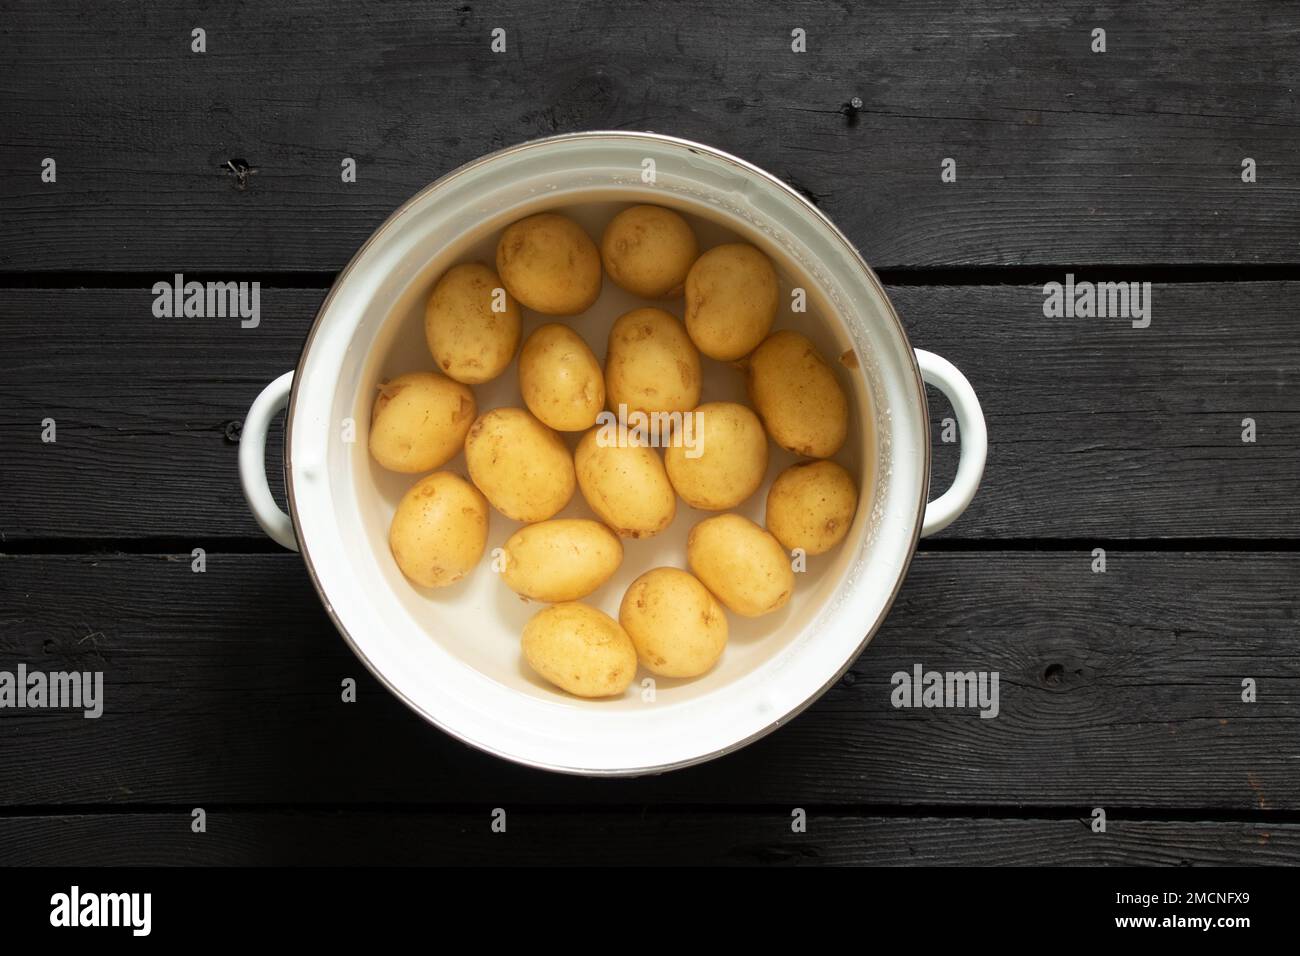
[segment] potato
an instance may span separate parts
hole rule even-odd
[[[731,512],[703,520],[692,529],[688,538],[687,550],[690,569],[724,606],[742,616],[755,617],[775,611],[787,603],[794,589],[794,575],[788,557],[775,537],[746,518]]]
[[[582,228],[570,218],[552,213],[543,213],[518,221],[505,229],[499,242],[496,255],[497,269],[508,291],[526,307],[547,315],[575,315],[588,309],[599,296],[602,279],[600,255],[594,243]]]
[[[448,586],[462,579],[478,562],[485,549],[489,524],[489,510],[483,495],[464,479],[450,472],[440,471],[423,478],[410,489],[399,502],[390,527],[389,539],[390,549],[399,568],[408,579],[421,586],[435,588]]]
[[[770,335],[749,358],[746,369],[746,379],[749,396],[772,439],[783,448],[805,457],[826,458],[835,454],[844,444],[848,427],[848,399],[830,367],[806,337],[794,331],[782,330]]]
[[[586,596],[602,586],[618,568],[622,560],[623,547],[617,536],[601,523],[586,519],[555,519],[524,526],[508,539],[504,547],[502,578],[510,588],[524,597],[549,602],[568,602]]]
[[[629,587],[620,606],[619,621],[635,646],[639,661],[654,674],[667,677],[697,677],[712,668],[724,650],[728,635],[728,626],[724,612],[706,588],[692,575],[676,568],[660,567],[641,575]]]
[[[605,402],[605,387],[602,369],[594,354],[578,334],[566,326],[550,323],[540,327],[529,336],[520,355],[519,378],[522,397],[529,410],[548,427],[562,431],[582,431],[593,425]]]
[[[425,330],[428,347],[440,370],[454,380],[467,384],[482,384],[500,375],[510,363],[519,344],[521,316],[517,303],[508,295],[495,271],[481,263],[468,263],[453,267],[440,278],[429,297],[425,314]],[[501,305],[501,312],[492,308],[497,302]]]
[[[746,355],[759,345],[771,329],[778,310],[779,288],[776,272],[769,258],[754,246],[742,242],[715,247],[699,257],[691,268],[685,283],[685,324],[691,339],[702,354],[720,361],[733,361]]]
[[[720,511],[735,507],[755,493],[763,482],[768,462],[767,436],[759,419],[749,408],[734,402],[704,403],[686,417],[683,433],[665,450],[664,461],[669,478],[678,495],[692,507],[704,510]]]
[[[576,696],[589,698],[621,695],[633,680],[637,666],[636,650],[630,638],[618,623],[606,614],[581,603],[570,602],[556,604],[542,610],[527,623],[522,634],[523,652],[530,666],[547,681]]]
[[[575,465],[578,484],[589,506],[619,537],[640,538],[653,536],[668,527],[675,517],[676,497],[658,452],[652,447],[607,443],[602,440],[600,427],[584,435],[575,451]]]
[[[460,451],[477,410],[473,393],[468,387],[432,372],[417,372],[399,376],[381,385],[373,407],[368,445],[372,457],[383,467],[397,472],[414,473],[429,471],[442,466]]]
[[[675,316],[661,309],[647,307],[635,309],[623,315],[614,323],[609,336],[605,371],[606,397],[610,408],[618,413],[620,405],[625,405],[627,412],[685,412],[698,406],[701,388],[701,372],[699,355],[682,324]]]
[[[666,208],[650,205],[638,205],[622,210],[607,226],[601,240],[601,255],[604,266],[611,279],[621,288],[643,298],[658,299],[680,294],[691,266],[698,254],[698,244],[692,228],[680,214]]]
[[[856,482],[841,465],[828,460],[798,462],[782,471],[769,490],[766,506],[766,526],[788,552],[800,547],[808,555],[822,554],[839,544],[848,532],[857,508],[858,492]]]
[[[495,408],[479,416],[470,429],[465,444],[466,460],[471,479],[496,509],[509,518],[523,522],[543,521],[563,509],[571,498],[575,487],[574,464],[568,449],[558,435],[522,408]]]

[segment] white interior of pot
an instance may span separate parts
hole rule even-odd
[[[325,596],[363,657],[409,703],[466,740],[522,761],[604,773],[678,763],[735,745],[786,716],[838,675],[887,607],[910,554],[917,515],[917,483],[924,480],[924,424],[897,337],[881,337],[890,369],[882,371],[870,328],[892,322],[885,301],[849,301],[822,261],[799,260],[800,249],[761,209],[770,194],[736,178],[732,193],[712,192],[694,175],[644,185],[634,165],[620,179],[535,165],[532,175],[477,188],[480,204],[437,216],[410,210],[404,228],[361,255],[329,310],[359,310],[360,322],[319,329],[311,350],[336,354],[333,392],[309,359],[300,373],[291,448],[300,537]],[[519,599],[491,569],[490,554],[520,526],[493,511],[486,558],[467,579],[445,590],[417,589],[400,574],[388,551],[387,532],[395,505],[418,476],[393,475],[373,463],[366,449],[368,417],[378,382],[403,372],[434,367],[422,331],[425,300],[436,277],[458,261],[494,261],[495,241],[507,223],[542,210],[562,211],[580,221],[595,240],[618,209],[636,201],[675,207],[690,217],[704,249],[738,237],[762,247],[776,262],[784,291],[777,328],[795,328],[814,340],[852,398],[850,437],[837,459],[863,482],[859,512],[843,545],[826,555],[809,557],[790,603],[778,613],[751,620],[729,613],[730,640],[720,663],[705,676],[691,680],[654,679],[653,702],[643,692],[646,670],[622,698],[587,701],[568,696],[537,677],[522,658],[518,639],[525,622],[543,606]],[[685,540],[691,526],[708,515],[680,503],[674,525],[655,538],[625,541],[624,562],[614,577],[585,601],[615,616],[627,584],[652,566],[686,567]],[[603,360],[608,329],[618,315],[642,303],[606,280],[599,301],[583,315],[565,319]],[[746,400],[740,370],[705,358],[703,400]],[[499,379],[475,389],[479,410],[521,405],[515,362]],[[769,482],[796,457],[772,445],[767,479],[759,492],[737,510],[761,524]],[[791,314],[789,290],[796,285],[808,290],[808,312]],[[306,512],[328,502],[335,527],[325,530]],[[580,491],[561,515],[591,517]],[[341,421],[356,420],[356,443],[336,440]],[[550,319],[525,311],[524,335]],[[680,317],[682,301],[658,303]],[[463,455],[445,467],[465,474]]]
[[[523,661],[518,638],[526,622],[544,606],[521,599],[501,581],[486,559],[466,579],[447,589],[418,589],[405,580],[391,560],[382,563],[386,585],[414,619],[424,622],[430,636],[470,665],[522,692],[557,699],[571,706],[604,710],[644,708],[635,689],[618,699],[589,702],[570,697],[539,678]],[[399,298],[367,361],[363,379],[371,385],[359,394],[353,412],[360,429],[354,452],[355,492],[368,546],[383,559],[387,557],[387,532],[396,504],[418,476],[394,474],[376,464],[364,451],[365,424],[377,384],[401,373],[434,368],[425,342],[424,311],[429,289],[450,263],[468,261],[494,262],[498,228],[475,240],[467,236],[427,269]],[[754,620],[729,613],[729,644],[719,664],[696,680],[655,678],[661,705],[713,692],[761,665],[800,630],[829,598],[850,564],[851,550],[841,547],[828,554],[810,557],[791,601],[780,611]],[[624,540],[624,560],[616,575],[584,601],[616,618],[622,596],[634,578],[659,565],[686,568],[686,539],[691,528],[711,513],[697,511],[679,500],[676,518],[668,530],[650,539]],[[845,387],[862,375],[841,366],[839,358],[852,344],[824,318],[825,306],[812,294],[808,314],[790,314],[791,287],[808,285],[782,261],[783,310],[776,327],[797,329],[809,337],[832,363]],[[866,531],[874,488],[874,418],[866,389],[858,388],[848,443],[835,458],[855,476],[869,477],[852,537]],[[609,327],[620,314],[647,303],[605,280],[598,303],[582,315],[560,320],[580,334],[603,364]],[[703,401],[732,400],[746,402],[743,373],[734,365],[703,358]],[[610,218],[628,202],[565,204],[556,209],[547,197],[539,208],[565,213],[580,222],[597,241]],[[515,361],[501,377],[474,389],[480,412],[499,406],[522,407]],[[799,458],[770,443],[769,472],[761,490],[735,511],[763,525],[766,494],[773,477]],[[702,250],[736,238],[723,225],[692,216]],[[493,510],[488,543],[488,556],[522,526]],[[596,518],[579,491],[559,516]],[[553,318],[524,310],[523,336]],[[653,303],[682,318],[682,298]],[[466,477],[463,453],[445,467]],[[628,199],[662,202],[665,197],[653,193]],[[572,450],[581,433],[563,435]]]

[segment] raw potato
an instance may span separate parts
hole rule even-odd
[[[700,406],[685,419],[692,432],[667,447],[664,461],[669,478],[678,495],[692,507],[703,510],[720,511],[735,507],[755,493],[762,483],[768,464],[767,436],[759,419],[748,407],[732,402],[711,402]]]
[[[626,405],[628,412],[686,412],[699,405],[701,382],[700,358],[683,325],[675,316],[661,309],[647,307],[633,310],[623,315],[614,323],[609,336],[605,373],[607,403],[617,413],[620,405]]]
[[[848,427],[848,400],[833,371],[806,337],[794,331],[781,330],[768,337],[748,360],[746,371],[747,387],[751,401],[773,440],[783,448],[805,457],[829,458],[844,445]]]
[[[640,538],[653,536],[668,527],[675,517],[676,497],[658,452],[652,447],[607,443],[602,440],[600,427],[584,434],[574,454],[577,481],[589,506],[619,537]]]
[[[390,527],[389,544],[396,563],[404,575],[415,584],[432,588],[444,587],[459,581],[477,564],[485,549],[489,524],[489,509],[483,495],[464,479],[450,472],[442,471],[425,477],[415,484],[399,502]]]
[[[794,575],[788,558],[777,539],[748,519],[732,513],[707,518],[695,526],[689,535],[687,548],[689,568],[725,607],[743,616],[755,617],[775,611],[787,603],[794,589]]]
[[[680,294],[689,271],[698,254],[698,243],[691,227],[683,217],[669,209],[651,205],[639,205],[622,210],[607,226],[601,241],[601,257],[610,278],[623,289],[643,298],[658,299]]]
[[[454,266],[438,280],[428,300],[425,316],[425,330],[428,347],[440,370],[452,379],[467,384],[481,384],[498,376],[508,367],[519,345],[521,317],[517,303],[507,293],[500,279],[492,269],[480,262]],[[493,311],[494,300],[500,300],[502,311]]]
[[[788,552],[799,547],[809,556],[825,553],[840,543],[848,532],[857,508],[858,487],[846,469],[833,461],[819,460],[797,463],[784,470],[773,483],[767,497],[766,526]]]
[[[624,549],[617,536],[601,523],[587,519],[555,519],[525,526],[509,538],[504,547],[502,578],[510,588],[524,597],[547,602],[568,602],[587,596],[605,583],[621,564]]]
[[[634,645],[619,623],[600,611],[578,602],[556,604],[542,610],[529,621],[522,633],[522,649],[530,666],[549,682],[574,695],[587,698],[621,695],[635,677],[637,657]]]
[[[381,385],[373,407],[368,445],[372,457],[383,467],[397,472],[414,473],[429,471],[442,466],[459,452],[476,414],[476,404],[472,391],[464,385],[432,372],[417,372],[399,376]]]
[[[591,427],[604,406],[605,390],[603,372],[595,356],[580,336],[567,326],[551,323],[540,327],[529,336],[520,355],[519,376],[522,397],[529,410],[548,427],[562,431],[580,431]]]
[[[691,338],[702,354],[720,361],[732,361],[743,357],[756,348],[770,331],[778,310],[779,290],[776,272],[769,258],[754,246],[741,242],[716,247],[703,254],[690,269],[685,286],[685,324]]]
[[[725,614],[709,592],[693,575],[675,568],[660,567],[641,575],[629,587],[621,603],[618,620],[635,645],[640,662],[654,674],[667,677],[697,677],[713,667],[727,645],[728,629]]]
[[[522,408],[496,408],[485,413],[472,424],[465,442],[466,460],[471,479],[496,509],[509,518],[523,522],[545,521],[566,506],[575,489],[575,475],[572,457],[560,437]]]
[[[509,292],[528,308],[549,315],[575,315],[588,309],[599,296],[602,278],[600,255],[593,241],[577,223],[561,214],[545,213],[526,218],[506,228],[498,245],[496,257],[497,269]]]

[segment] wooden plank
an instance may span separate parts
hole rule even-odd
[[[1150,327],[1135,329],[1129,319],[1045,318],[1043,287],[890,289],[914,345],[939,352],[965,372],[983,403],[991,444],[984,482],[971,507],[944,537],[1059,537],[1072,538],[1189,537],[1292,538],[1300,534],[1300,510],[1283,505],[1300,497],[1300,470],[1294,466],[1300,446],[1300,338],[1286,300],[1295,287],[1288,283],[1153,284]],[[956,466],[957,446],[942,442],[942,419],[952,414],[942,397],[930,388],[935,489],[946,488]],[[1245,419],[1254,422],[1254,441],[1243,442]]]
[[[96,537],[131,538],[181,535],[201,546],[220,539],[262,536],[243,499],[237,473],[238,427],[259,390],[280,374],[294,368],[324,290],[289,291],[265,288],[261,292],[262,321],[257,328],[242,328],[239,319],[157,319],[152,312],[151,282],[136,290],[10,290],[0,301],[0,349],[7,366],[0,434],[7,465],[0,473],[0,541]],[[282,431],[277,422],[268,442],[268,472],[282,496]],[[42,442],[43,420],[54,419],[56,442]]]
[[[1296,743],[1300,682],[1293,632],[1300,564],[1297,553],[1109,554],[1107,573],[1093,574],[1088,552],[974,552],[920,554],[886,625],[843,680],[793,723],[735,755],[698,767],[638,780],[586,780],[526,770],[468,749],[416,718],[371,679],[328,623],[296,555],[209,555],[206,574],[192,573],[189,556],[0,556],[0,669],[102,670],[105,683],[103,716],[92,720],[67,710],[0,710],[0,802],[8,806],[382,803],[804,805],[999,807],[1104,807],[1121,816],[1174,807],[1270,813],[1300,808],[1300,764]],[[927,669],[999,672],[999,715],[985,720],[974,709],[894,708],[892,674]],[[358,681],[358,702],[341,703],[339,687],[345,676]],[[1257,681],[1258,701],[1242,703],[1243,678]]]
[[[506,808],[506,833],[491,832],[492,806],[473,811],[295,812],[256,811],[208,812],[206,833],[192,833],[190,812],[75,814],[0,818],[0,866],[235,865],[561,865],[584,864],[609,865],[1279,865],[1300,863],[1300,824],[1172,821],[1111,819],[1104,834],[1092,834],[1088,819],[889,818],[808,811],[807,833],[792,833],[789,811],[755,813],[634,811],[541,811]]]
[[[86,8],[63,0],[17,0],[7,5],[0,57],[8,68],[0,111],[0,270],[336,270],[394,207],[438,175],[494,149],[557,132],[597,128],[650,129],[709,142],[771,170],[813,196],[879,267],[1082,263],[1298,263],[1300,126],[1294,120],[1300,10],[1284,6],[1244,17],[1231,0],[1199,3],[1194,19],[1174,0],[1098,8],[1009,2],[975,5],[906,0],[873,4],[869,17],[847,4],[718,0],[627,7],[594,0],[441,5],[416,2],[344,5],[318,0],[230,9],[217,4]],[[357,183],[341,183],[342,158],[358,161]],[[207,30],[207,53],[190,52],[193,28]],[[490,31],[507,30],[507,52],[490,52]],[[957,182],[940,182],[942,159],[957,160]],[[794,28],[807,31],[807,54],[790,52]],[[57,183],[41,183],[41,162],[56,159]],[[1256,184],[1240,179],[1245,156],[1259,164]],[[1092,30],[1107,30],[1106,53],[1092,53]],[[232,160],[256,168],[239,189]]]
[[[1278,505],[1300,499],[1300,405],[1300,348],[1292,313],[1296,283],[1161,283],[1153,287],[1151,327],[1136,330],[1126,319],[1044,319],[1041,286],[891,287],[914,344],[945,354],[968,374],[983,402],[992,444],[984,483],[970,511],[944,534],[950,538],[1204,538],[1300,538],[1300,510]],[[7,357],[0,434],[7,465],[0,473],[0,540],[182,538],[198,545],[261,536],[242,501],[227,423],[240,421],[262,385],[293,366],[324,290],[263,288],[261,326],[246,330],[234,319],[155,319],[147,282],[136,289],[10,290],[0,301],[0,353]],[[947,486],[957,461],[957,446],[942,441],[947,404],[931,391],[936,489]],[[57,443],[41,443],[41,422],[51,416],[57,423]],[[1242,443],[1242,421],[1256,420],[1257,442]],[[270,471],[277,474],[279,448],[272,442]]]

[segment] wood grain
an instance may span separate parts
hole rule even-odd
[[[582,2],[332,4],[321,0],[235,7],[207,2],[170,8],[133,4],[88,9],[65,0],[14,0],[0,31],[0,59],[7,67],[0,117],[0,270],[337,270],[391,210],[426,183],[483,153],[536,137],[583,129],[647,129],[705,141],[769,169],[812,196],[878,267],[1084,263],[1298,263],[1300,125],[1295,120],[1300,9],[1216,1],[1199,4],[1193,18],[1174,0],[1112,6],[891,0],[863,12],[846,3],[710,0],[629,6]],[[1258,182],[1243,184],[1240,163],[1248,156],[1258,163]],[[506,53],[489,51],[492,28],[507,30]],[[342,158],[358,162],[357,183],[341,183]],[[940,182],[942,159],[957,160],[957,183]],[[59,163],[56,184],[39,179],[45,156]],[[207,30],[207,53],[190,52],[194,27]],[[807,31],[807,54],[790,52],[794,28]],[[1106,53],[1090,52],[1096,27],[1107,30]],[[236,161],[255,169],[240,183],[228,164]]]
[[[1124,319],[1046,319],[1041,286],[890,287],[914,344],[941,353],[967,373],[983,403],[991,444],[984,482],[971,508],[943,537],[971,539],[1220,538],[1273,540],[1300,537],[1300,509],[1278,505],[1300,499],[1300,345],[1292,317],[1296,283],[1157,284],[1153,287],[1151,327],[1136,330]],[[63,539],[181,539],[197,546],[262,537],[241,499],[229,423],[238,423],[263,385],[294,365],[324,290],[263,288],[261,326],[244,330],[235,319],[156,319],[147,282],[137,289],[11,289],[0,300],[0,352],[7,360],[0,430],[7,465],[0,473],[0,541],[15,543]],[[930,390],[935,489],[946,487],[956,466],[959,446],[943,442],[943,422],[951,413],[943,397]],[[57,443],[41,443],[41,422],[51,416],[57,423]],[[272,436],[268,473],[279,475],[279,429]],[[1242,443],[1242,421],[1256,421],[1257,441]]]
[[[1300,765],[1295,748],[1300,681],[1293,640],[1300,554],[1110,554],[1106,574],[1092,574],[1089,553],[921,553],[884,628],[842,681],[790,725],[740,752],[703,766],[637,780],[586,780],[526,770],[475,752],[423,723],[372,680],[327,621],[297,555],[209,555],[206,574],[192,573],[189,556],[13,556],[0,558],[0,669],[102,670],[105,683],[104,715],[95,721],[70,711],[0,711],[0,800],[4,805],[393,803],[787,805],[1057,807],[1150,813],[1153,808],[1215,808],[1263,815],[1300,808]],[[927,670],[992,670],[1000,674],[1000,713],[986,720],[973,709],[894,709],[890,677],[919,663]],[[357,703],[341,703],[340,682],[347,676],[358,681]],[[1242,679],[1257,681],[1258,702],[1242,703]]]
[[[1172,0],[1111,6],[885,0],[868,8],[809,0],[674,0],[630,6],[583,0],[159,5],[9,0],[0,21],[0,357],[0,669],[102,670],[108,699],[98,721],[67,711],[0,709],[0,864],[277,863],[1300,864],[1300,660],[1293,647],[1300,573],[1300,351],[1292,307],[1300,284],[1300,122],[1296,121],[1300,8],[1211,0],[1188,12]],[[890,618],[845,677],[805,713],[756,745],[701,767],[638,780],[587,780],[528,771],[472,750],[415,717],[372,679],[327,620],[299,557],[274,550],[247,513],[235,473],[240,421],[261,386],[293,366],[330,277],[396,206],[434,178],[489,151],[553,133],[605,128],[658,131],[708,142],[768,169],[813,199],[895,283],[889,290],[915,345],[943,354],[967,374],[982,399],[992,444],[983,485],[968,513],[918,556]],[[262,324],[153,317],[150,285],[181,270],[189,278],[262,279]],[[999,672],[1000,714],[891,706],[891,675],[914,667]],[[1042,286],[1069,273],[1082,280],[1153,279],[1152,320],[1045,318]],[[953,476],[958,446],[940,440],[948,403],[930,391],[935,493]],[[274,486],[281,466],[278,426],[267,451]],[[208,833],[190,832],[190,807],[208,808]],[[493,807],[509,810],[508,835],[490,833]],[[808,833],[790,833],[791,808],[808,809]],[[191,572],[189,548],[208,548],[206,573]],[[1093,807],[1107,809],[1107,834],[1087,828]],[[342,678],[358,680],[358,702],[340,702]],[[340,182],[342,158],[357,159],[358,182]],[[1108,548],[1106,574],[1091,572],[1095,545]],[[489,51],[492,28],[507,30],[507,52]],[[792,29],[807,31],[808,53],[790,52]],[[207,31],[207,53],[190,52],[193,28]],[[57,160],[57,182],[41,182],[43,158]],[[44,418],[57,421],[57,443],[40,441]],[[1107,32],[1106,53],[1089,51],[1095,27]],[[957,182],[940,182],[945,157],[957,161]],[[1258,182],[1241,182],[1243,158],[1256,161]],[[1243,679],[1257,682],[1258,701],[1241,701]]]
[[[74,814],[0,818],[0,866],[233,865],[761,865],[1279,865],[1300,863],[1300,825],[1110,819],[1105,834],[1092,833],[1087,819],[894,818],[808,811],[806,833],[792,833],[789,810],[748,813],[639,811],[544,811],[506,808],[506,833],[491,832],[491,805],[471,811],[208,812],[206,833],[192,834],[190,812]]]

